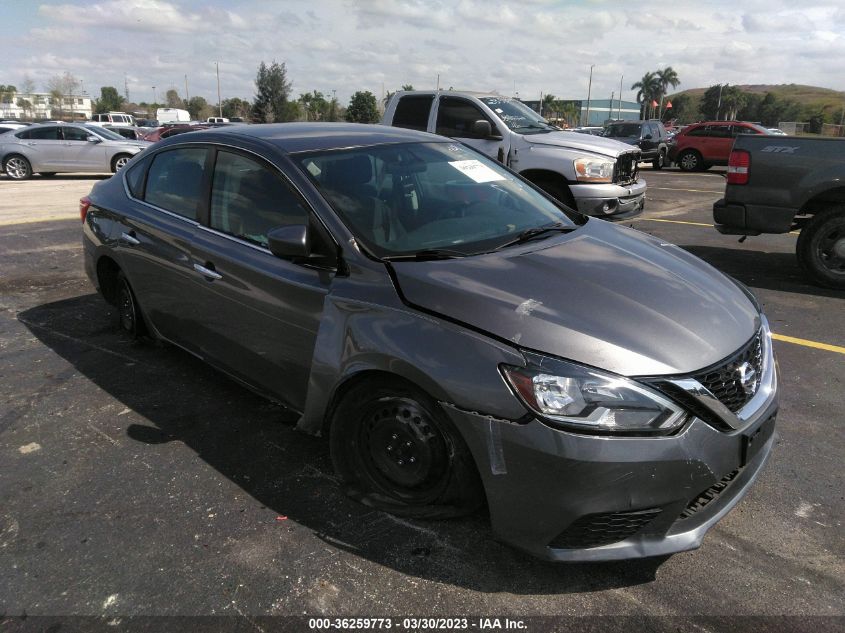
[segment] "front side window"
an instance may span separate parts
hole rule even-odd
[[[69,141],[87,141],[88,136],[91,134],[86,130],[74,127],[67,126],[62,129],[63,132],[64,140]]]
[[[556,225],[575,227],[574,222],[562,209],[497,163],[457,143],[406,143],[337,151],[307,153],[296,157],[302,170],[312,179],[358,240],[378,257],[409,255],[433,249],[447,249],[466,255],[489,251],[511,241],[528,229]]]
[[[192,220],[196,220],[201,196],[203,175],[207,152],[204,148],[183,148],[162,152],[155,156],[149,170],[144,201]]]
[[[469,101],[463,99],[451,97],[441,97],[438,111],[436,133],[445,136],[461,138],[469,138],[473,136],[472,129],[475,122],[481,120],[490,120],[479,108]]]
[[[713,125],[709,127],[708,136],[718,138],[731,138],[731,126],[727,125]]]
[[[254,160],[235,153],[220,151],[217,156],[212,187],[210,224],[212,228],[263,246],[268,245],[267,233],[274,228],[287,225],[308,224],[308,212],[292,189],[275,173],[268,167]]]
[[[708,132],[709,126],[700,126],[689,130],[684,133],[685,136],[696,137],[704,137],[708,136]]]

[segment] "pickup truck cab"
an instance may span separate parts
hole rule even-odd
[[[785,233],[800,229],[796,250],[799,264],[816,283],[833,288],[845,289],[845,140],[833,138],[754,135],[739,135],[736,140],[729,158],[725,196],[713,205],[715,228],[724,235],[759,235],[763,233]]]
[[[646,182],[639,177],[638,165],[642,153],[637,147],[604,138],[565,132],[550,124],[518,100],[492,94],[449,91],[399,91],[392,98],[385,111],[382,124],[434,133],[453,138],[501,162],[563,203],[585,214],[615,220],[629,218],[641,213],[645,202]]]

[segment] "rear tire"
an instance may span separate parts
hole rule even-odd
[[[330,438],[331,456],[336,471],[345,483],[348,495],[366,505],[400,516],[423,518],[441,518],[459,516],[473,512],[480,506],[484,498],[480,480],[471,455],[463,439],[433,399],[404,381],[390,378],[378,381],[363,381],[350,388],[335,408],[331,416]]]
[[[117,273],[116,286],[115,305],[117,309],[117,323],[119,330],[129,338],[136,339],[146,334],[146,328],[134,293],[124,273],[121,271]]]
[[[699,171],[703,169],[703,159],[699,152],[695,150],[684,150],[678,157],[676,162],[681,170],[689,172],[695,171]]]
[[[6,158],[3,168],[9,178],[16,180],[25,180],[31,178],[33,172],[30,162],[24,157],[20,155],[13,155]]]
[[[832,207],[818,213],[803,227],[797,240],[796,251],[799,264],[811,279],[819,285],[837,289],[845,289],[845,207]]]

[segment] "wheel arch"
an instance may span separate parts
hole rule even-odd
[[[121,271],[120,267],[114,259],[107,255],[102,255],[97,259],[96,268],[97,281],[100,292],[106,301],[112,305],[116,302],[118,283],[118,276]]]

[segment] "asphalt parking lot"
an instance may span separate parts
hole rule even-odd
[[[770,463],[746,499],[708,534],[701,549],[661,559],[602,564],[556,565],[534,560],[493,540],[485,514],[455,521],[410,521],[373,511],[344,497],[337,486],[324,441],[294,431],[287,412],[245,390],[180,350],[131,342],[117,335],[112,315],[84,277],[77,203],[95,179],[70,176],[16,183],[0,176],[0,587],[0,616],[65,615],[345,615],[522,615],[797,616],[791,625],[821,631],[842,627],[845,614],[845,481],[842,464],[845,438],[845,293],[815,287],[804,280],[793,255],[795,235],[759,236],[743,242],[717,233],[710,225],[712,204],[724,191],[721,173],[643,172],[649,184],[646,213],[628,224],[685,248],[750,286],[762,303],[776,335],[782,394],[777,443]]]

